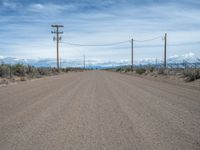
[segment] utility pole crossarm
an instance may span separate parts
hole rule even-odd
[[[61,27],[65,27],[62,25],[51,25],[51,27],[59,27],[57,28]]]
[[[57,32],[55,31],[50,32],[53,34],[57,34]],[[63,32],[58,32],[59,34],[63,34]]]

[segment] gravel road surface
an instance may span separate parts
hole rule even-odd
[[[155,81],[140,78],[111,72],[101,71],[87,71],[85,72],[73,73],[24,82],[4,87],[0,87],[0,149],[3,150],[200,150],[200,91],[176,85]]]

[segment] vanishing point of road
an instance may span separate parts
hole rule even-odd
[[[87,72],[72,73],[39,79],[11,85],[4,87],[0,87],[0,149],[3,150],[200,150],[200,91],[198,90],[172,84],[149,80],[137,77],[110,72],[102,71],[85,71]]]

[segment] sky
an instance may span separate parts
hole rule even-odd
[[[164,44],[163,37],[166,32],[168,36],[167,47],[167,57],[171,57],[175,55],[181,55],[189,53],[193,53],[199,57],[200,55],[200,1],[196,0],[169,0],[165,1],[161,0],[44,0],[0,0],[0,57],[14,57],[26,59],[51,58],[56,58],[56,44],[53,38],[51,24],[60,24],[64,25],[61,43],[60,44],[60,57],[67,60],[76,59],[80,59],[85,55],[87,60],[108,61],[114,61],[131,60],[131,46],[130,39],[134,38],[134,61],[149,58],[163,59],[163,54]],[[69,43],[92,45],[97,45],[113,43],[127,41],[121,44],[110,46],[78,46],[70,45]],[[154,38],[157,37],[155,40],[143,42],[136,42]]]

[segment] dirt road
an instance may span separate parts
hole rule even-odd
[[[89,71],[87,72],[74,73],[25,82],[0,88],[0,149],[3,150],[94,150],[176,150],[200,150],[200,91],[178,86],[131,76],[108,72],[100,71]]]

